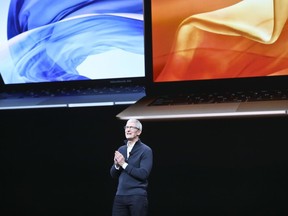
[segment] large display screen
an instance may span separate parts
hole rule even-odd
[[[151,0],[152,25],[153,71],[153,80],[156,82],[165,82],[176,81],[222,79],[276,76],[288,75],[288,25],[287,21],[288,13],[288,0],[206,0],[202,1],[196,0]]]
[[[52,0],[0,0],[0,73],[5,84],[49,82],[106,79],[140,77],[144,77],[144,45],[143,4],[142,0],[72,0],[68,1]]]

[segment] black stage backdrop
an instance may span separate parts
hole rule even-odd
[[[143,121],[142,141],[152,147],[154,151],[154,165],[150,178],[149,192],[150,216],[169,215],[220,215],[224,216],[261,215],[288,215],[288,169],[287,138],[288,118],[281,118],[243,118],[160,121]],[[115,107],[102,107],[55,109],[13,110],[0,112],[1,124],[0,164],[1,180],[0,196],[1,200],[0,216],[44,216],[48,215],[59,216],[110,216],[112,203],[117,183],[109,176],[109,169],[112,164],[114,150],[123,143],[124,135],[123,127],[126,122],[116,119],[115,115],[127,107],[117,106]]]

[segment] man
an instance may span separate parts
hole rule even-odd
[[[140,121],[136,119],[131,119],[127,121],[126,126],[124,126],[126,139],[121,147],[114,153],[114,162],[110,170],[111,177],[118,179],[118,185],[116,194],[114,199],[112,211],[112,216],[148,216],[148,201],[147,196],[148,178],[152,168],[153,162],[153,156],[152,149],[140,141],[139,137],[142,132],[142,125]]]

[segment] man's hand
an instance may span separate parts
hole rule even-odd
[[[114,157],[114,161],[115,165],[121,166],[125,163],[125,159],[123,155],[118,151],[115,151]]]

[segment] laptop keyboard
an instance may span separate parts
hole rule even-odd
[[[154,100],[150,105],[152,106],[175,105],[199,104],[221,103],[234,102],[247,102],[258,101],[281,100],[288,100],[288,90],[274,90],[266,91],[268,90],[258,91],[259,92],[251,91],[244,91],[220,93],[202,93],[196,94],[196,93],[185,95],[162,96]]]
[[[102,88],[96,87],[90,87],[68,88],[49,89],[37,90],[27,90],[23,92],[11,92],[2,94],[2,98],[6,96],[9,97],[25,98],[30,97],[34,98],[41,97],[51,97],[72,96],[87,96],[92,95],[90,96],[109,94],[137,93],[141,93],[145,92],[145,88],[143,86],[137,85],[135,86],[121,86],[110,88],[112,87],[100,87]]]

